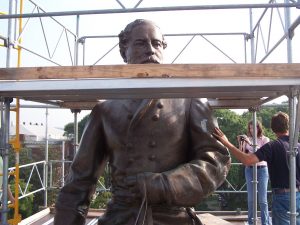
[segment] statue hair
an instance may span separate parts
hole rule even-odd
[[[130,23],[126,26],[124,30],[122,30],[118,36],[119,38],[119,45],[120,53],[125,63],[126,62],[127,64],[126,54],[125,54],[127,47],[127,45],[130,39],[132,30],[136,27],[142,24],[145,24],[150,23],[154,25],[160,29],[156,24],[149,20],[141,19],[136,19],[136,20]],[[162,35],[163,40],[162,41],[163,46],[164,50],[167,46],[167,43],[164,38],[164,35]]]

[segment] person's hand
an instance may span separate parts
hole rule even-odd
[[[11,204],[15,204],[15,198],[10,198]]]
[[[214,132],[215,133],[212,133],[213,136],[217,138],[220,142],[226,146],[227,146],[229,142],[225,134],[217,127],[215,127]]]
[[[242,137],[241,139],[242,135],[238,135],[237,138],[237,142],[239,143],[243,141]]]
[[[252,144],[250,140],[247,135],[238,135],[237,137],[238,143],[243,142],[245,142],[249,144],[249,145],[253,145]]]

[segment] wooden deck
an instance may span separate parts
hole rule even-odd
[[[209,213],[207,212],[203,213],[201,212],[197,212],[197,213],[204,225],[244,225],[247,219],[247,215],[245,214],[241,215],[237,215],[234,211],[231,215],[228,211],[223,215],[222,216],[220,212],[216,213],[219,215],[214,215],[214,212]],[[53,225],[54,219],[54,210],[49,208],[47,208],[29,217],[20,222],[19,225]],[[91,209],[88,214],[86,222],[86,225],[97,225],[97,220],[96,218],[102,215],[104,211],[105,210],[101,210]],[[258,225],[260,225],[260,221],[258,221]]]

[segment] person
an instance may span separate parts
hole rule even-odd
[[[3,181],[3,159],[1,155],[0,158],[0,175],[1,173],[0,178],[0,188],[1,186],[0,193],[0,207],[2,204],[2,197]],[[8,184],[7,192],[8,198],[12,205],[13,204],[15,203],[15,199],[12,193],[9,185]]]
[[[260,207],[261,215],[261,225],[270,225],[270,220],[268,208],[267,194],[269,177],[267,165],[267,161],[262,161],[257,163],[257,180],[258,202]],[[253,213],[253,170],[253,166],[245,166],[245,174],[247,190],[248,196],[247,194],[248,212],[248,224],[252,225],[254,216]],[[254,144],[253,137],[253,131],[254,133],[253,125],[253,121],[249,121],[247,127],[247,135],[240,135],[237,137],[239,145],[240,150],[246,153],[254,153],[253,142]],[[258,148],[262,147],[265,144],[270,141],[268,137],[264,136],[261,122],[257,120],[257,141],[256,143]]]
[[[242,152],[233,145],[219,128],[215,128],[213,135],[220,140],[220,142],[224,144],[236,158],[244,164],[249,166],[262,161],[266,161],[268,166],[272,191],[272,225],[290,225],[290,217],[289,213],[290,199],[289,170],[289,157],[288,153],[289,149],[289,116],[285,113],[279,112],[272,116],[271,123],[271,128],[277,137],[277,140],[271,141],[267,143],[257,150],[256,152],[248,154]],[[296,208],[297,213],[296,224],[300,225],[300,195],[299,191],[300,179],[300,170],[299,153],[296,157]],[[298,142],[298,151],[300,146]]]
[[[184,225],[201,224],[194,211],[190,208],[198,203],[223,183],[230,167],[230,158],[228,150],[210,134],[217,125],[207,104],[198,99],[116,99],[114,100],[107,100],[97,104],[93,109],[86,124],[78,151],[73,162],[65,185],[60,191],[56,204],[55,225],[79,225],[84,224],[92,196],[95,190],[97,181],[108,161],[111,168],[111,188],[112,196],[104,215],[99,218],[98,225]],[[119,34],[120,53],[126,63],[133,64],[163,63],[163,52],[167,45],[163,35],[158,27],[152,21],[139,19],[127,25],[125,29]]]

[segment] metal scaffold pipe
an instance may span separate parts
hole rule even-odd
[[[290,211],[288,212],[290,216],[290,224],[292,225],[296,225],[296,214],[297,216],[296,207],[296,189],[295,191],[296,185],[296,180],[295,182],[296,174],[296,165],[295,158],[296,156],[294,152],[293,145],[293,138],[295,131],[296,133],[295,129],[296,107],[295,97],[293,91],[289,97],[289,114],[290,118],[289,125],[289,144],[290,142],[289,149],[289,153],[288,153],[290,169],[290,180],[289,178],[290,184],[289,182],[290,188]]]
[[[10,149],[9,142],[9,131],[10,111],[10,104],[12,99],[10,98],[4,98],[4,102],[5,108],[1,115],[1,129],[2,133],[1,148],[1,153],[3,160],[3,169],[2,176],[3,182],[2,186],[3,186],[2,190],[3,194],[2,199],[2,205],[1,220],[3,225],[7,224],[8,208],[8,161],[9,147]]]
[[[229,9],[237,9],[260,8],[277,8],[296,7],[300,7],[299,1],[296,3],[284,3],[262,4],[238,4],[216,5],[201,5],[185,6],[163,7],[136,8],[124,9],[116,9],[94,10],[68,11],[62,12],[54,12],[40,13],[28,14],[0,15],[0,19],[18,18],[21,17],[26,18],[41,17],[64,16],[81,15],[104,14],[112,14],[129,13],[152,12],[178,11],[183,11],[194,10],[192,11],[201,10],[206,10]]]
[[[45,190],[44,193],[44,207],[47,207],[47,202],[48,202],[47,198],[48,192],[48,167],[49,163],[48,154],[49,143],[48,130],[48,117],[49,113],[48,112],[48,108],[46,108],[46,119],[45,140],[45,158],[44,175],[44,186]]]

